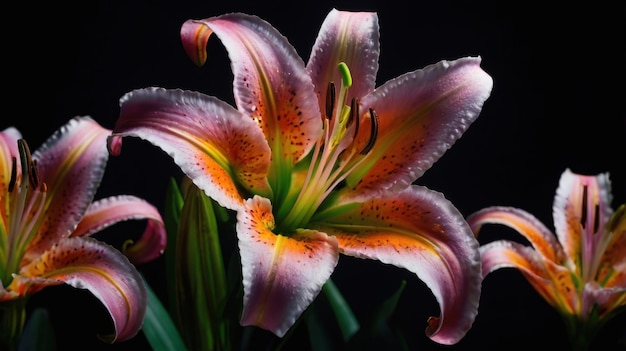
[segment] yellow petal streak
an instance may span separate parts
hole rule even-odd
[[[242,268],[244,291],[244,309],[241,319],[242,325],[256,325],[282,336],[312,301],[331,274],[337,262],[339,253],[336,239],[320,232],[309,230],[299,230],[290,237],[273,233],[274,219],[268,199],[256,196],[246,202],[247,211],[243,211],[238,214],[237,231],[242,259]]]

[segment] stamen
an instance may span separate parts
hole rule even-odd
[[[18,146],[20,153],[22,164],[23,170],[23,174],[26,173],[28,174],[30,183],[33,187],[33,188],[37,188],[39,183],[39,179],[36,165],[32,158],[32,156],[28,145],[24,139],[18,139]]]
[[[347,127],[349,127],[354,121],[355,125],[354,136],[353,138],[356,139],[359,130],[360,118],[359,103],[359,99],[357,98],[353,98],[351,102],[350,117],[347,123]]]
[[[377,114],[374,109],[370,108],[369,110],[371,125],[371,133],[370,138],[368,142],[360,153],[360,154],[365,155],[370,152],[374,145],[377,138],[379,122],[379,119]]]
[[[33,187],[33,188],[37,188],[39,185],[39,180],[38,169],[36,161],[33,161],[30,166],[29,179]]]
[[[583,186],[582,202],[581,215],[581,225],[584,227],[582,228],[586,227],[587,215],[587,196],[588,198],[587,190],[588,192],[587,186]]]
[[[16,184],[17,178],[17,172],[16,157],[12,157],[12,163],[11,176],[8,189],[9,192],[12,192]]]
[[[326,116],[329,120],[332,119],[332,114],[333,114],[336,96],[336,90],[334,82],[330,82],[327,90],[326,99]]]

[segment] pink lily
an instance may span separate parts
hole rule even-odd
[[[146,308],[146,290],[141,276],[129,259],[113,247],[89,236],[118,222],[131,219],[147,220],[147,228],[136,245],[128,245],[128,255],[136,264],[157,258],[164,251],[166,235],[163,222],[156,208],[143,200],[132,196],[117,196],[91,203],[105,171],[108,154],[106,140],[111,131],[102,127],[89,117],[76,117],[55,133],[32,155],[20,132],[12,126],[0,132],[0,221],[0,305],[26,299],[46,287],[65,283],[77,288],[87,289],[100,300],[111,315],[114,325],[114,334],[101,337],[108,342],[130,339],[141,329]],[[19,334],[23,321],[17,320],[7,321],[7,331],[12,323],[15,332]]]
[[[472,57],[442,62],[402,75],[375,88],[379,51],[379,29],[377,13],[332,10],[324,21],[307,66],[284,37],[267,22],[255,16],[237,13],[199,20],[187,20],[180,29],[184,48],[197,65],[205,63],[207,39],[215,33],[228,50],[234,75],[235,108],[221,100],[197,92],[148,88],[130,92],[121,99],[121,112],[109,143],[113,154],[121,152],[122,137],[131,136],[142,138],[165,150],[191,180],[224,207],[237,211],[237,233],[242,266],[244,294],[242,325],[256,325],[282,337],[318,294],[338,263],[339,254],[376,260],[412,271],[429,286],[441,307],[441,316],[429,319],[427,333],[432,340],[446,344],[457,343],[469,330],[477,312],[481,282],[478,243],[460,212],[440,193],[412,184],[458,139],[478,115],[491,90],[493,79],[480,68],[480,58]]]
[[[497,206],[486,208],[468,216],[468,222],[477,234],[485,224],[501,224],[514,229],[526,238],[533,247],[507,240],[497,240],[481,246],[483,276],[502,268],[518,268],[528,281],[545,300],[562,314],[568,324],[573,342],[584,348],[600,326],[626,306],[626,206],[622,205],[615,213],[611,207],[611,186],[608,173],[591,176],[576,174],[568,169],[562,174],[553,205],[555,235],[532,215],[521,209]]]

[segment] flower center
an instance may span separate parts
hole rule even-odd
[[[17,159],[13,156],[12,163],[11,177],[8,188],[8,211],[5,226],[0,226],[1,234],[7,241],[4,246],[5,250],[0,258],[0,278],[4,287],[8,286],[12,280],[12,274],[18,272],[22,258],[29,244],[36,234],[42,219],[41,214],[45,205],[47,187],[45,183],[40,182],[36,162],[32,158],[30,150],[25,140],[19,138],[18,145],[21,169],[21,173],[18,174]],[[27,181],[22,180],[24,176],[28,177]]]
[[[296,229],[304,227],[320,207],[346,179],[366,159],[376,140],[378,131],[378,116],[374,110],[370,109],[364,114],[360,113],[359,98],[354,98],[347,104],[348,90],[352,84],[352,80],[349,69],[345,63],[341,62],[339,68],[342,78],[341,86],[338,95],[334,82],[330,82],[327,90],[324,125],[324,132],[306,159],[300,162],[306,165],[302,171],[298,171],[298,164],[293,176],[291,191],[294,195],[282,203],[276,214],[277,231],[288,235]],[[369,128],[361,128],[361,122],[367,118],[370,122]]]

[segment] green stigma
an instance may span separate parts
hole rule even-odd
[[[347,88],[351,87],[352,83],[352,79],[349,68],[348,67],[344,62],[340,62],[338,65],[339,70],[342,78],[342,82],[344,87]]]

